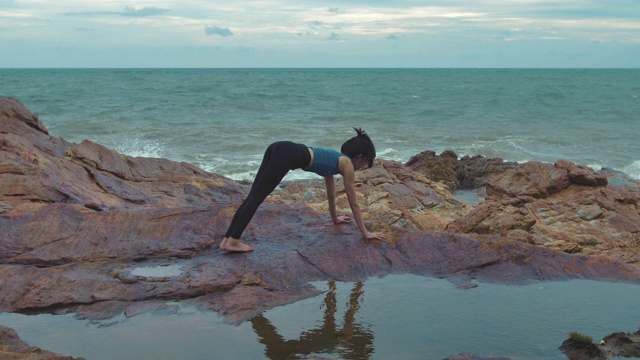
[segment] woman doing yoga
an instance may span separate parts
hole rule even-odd
[[[253,246],[242,243],[239,239],[259,206],[276,187],[290,170],[299,169],[315,173],[324,177],[326,186],[329,211],[334,224],[349,223],[351,219],[350,215],[338,216],[335,203],[335,194],[334,175],[341,174],[343,178],[346,193],[356,224],[366,239],[385,239],[386,235],[381,232],[369,232],[363,221],[355,190],[355,171],[367,167],[372,167],[376,154],[374,145],[369,137],[363,130],[354,128],[358,135],[350,139],[343,144],[340,152],[331,149],[308,147],[304,145],[287,141],[281,141],[271,144],[266,150],[261,164],[250,191],[247,197],[237,210],[227,231],[220,245],[220,249],[231,252],[246,252],[253,251]]]

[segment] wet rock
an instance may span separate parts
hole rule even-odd
[[[18,334],[13,329],[0,325],[0,358],[10,360],[80,360],[85,358],[73,358],[75,357],[61,355],[35,347],[29,345],[19,338]]]
[[[623,187],[627,189],[636,190],[640,188],[640,182],[619,171],[614,170],[609,168],[603,168],[597,172],[597,173],[606,177],[608,184],[616,186]]]

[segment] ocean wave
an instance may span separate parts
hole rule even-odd
[[[117,151],[122,154],[134,157],[161,158],[167,157],[166,156],[165,146],[158,140],[153,140],[143,139],[137,136],[132,137],[127,137],[118,141],[113,148]]]
[[[637,160],[620,170],[621,171],[626,174],[633,178],[633,179],[640,180],[640,160]]]

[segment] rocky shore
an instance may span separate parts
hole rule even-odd
[[[17,99],[0,97],[0,312],[73,313],[82,318],[103,319],[122,313],[154,309],[170,300],[184,301],[222,314],[231,323],[242,322],[270,308],[319,294],[310,282],[321,280],[358,281],[373,276],[407,273],[448,279],[461,287],[473,287],[478,282],[521,284],[542,280],[586,279],[640,283],[639,251],[640,247],[640,183],[607,169],[598,172],[562,159],[553,164],[533,162],[518,164],[478,156],[459,158],[454,152],[417,154],[405,164],[381,159],[370,169],[358,173],[358,196],[370,228],[388,233],[386,242],[362,241],[356,226],[334,226],[327,215],[323,181],[305,180],[286,183],[266,200],[243,237],[257,249],[251,254],[227,254],[217,247],[235,210],[250,186],[187,164],[163,159],[129,157],[87,140],[78,145],[50,135],[44,124]],[[471,188],[482,192],[486,200],[475,207],[454,199],[451,191]],[[170,275],[141,275],[135,270],[174,266],[180,271]],[[349,210],[344,190],[337,188],[338,209]]]

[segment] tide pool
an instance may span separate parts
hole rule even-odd
[[[630,284],[575,280],[560,282],[542,282],[523,286],[483,284],[471,289],[463,290],[444,280],[404,274],[371,279],[356,283],[322,282],[313,284],[325,292],[316,297],[268,310],[249,321],[237,325],[227,324],[218,313],[198,309],[186,302],[168,302],[165,310],[151,311],[127,318],[123,314],[111,319],[98,321],[80,320],[71,315],[27,315],[8,313],[0,313],[0,324],[14,328],[22,339],[31,345],[62,354],[83,357],[89,360],[115,359],[276,359],[302,357],[319,357],[341,359],[439,359],[462,352],[519,359],[567,359],[558,348],[572,330],[591,336],[596,343],[607,334],[618,331],[631,332],[640,327],[640,313],[637,309],[637,300],[640,296],[640,286]]]

